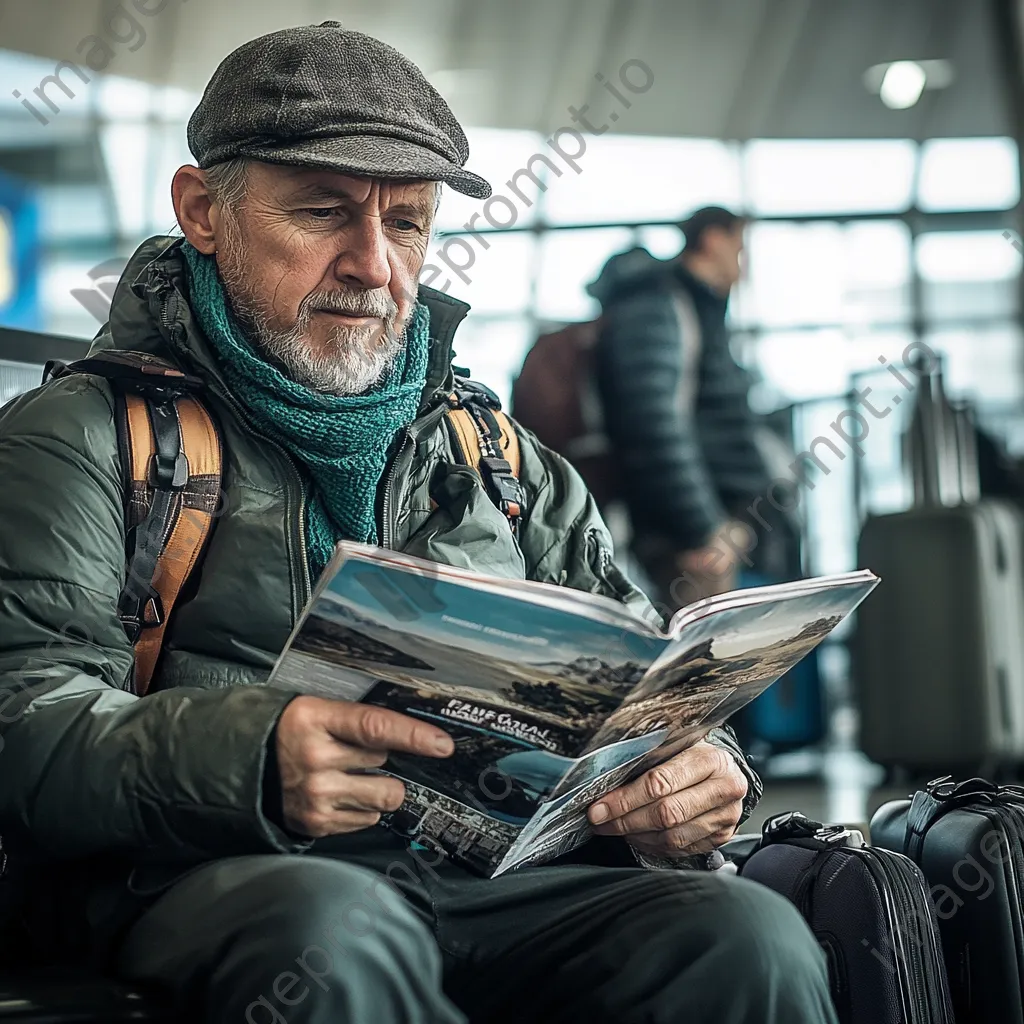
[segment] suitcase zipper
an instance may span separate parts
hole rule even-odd
[[[931,965],[923,965],[915,954],[925,945],[917,941],[923,926],[916,912],[920,904],[930,916],[931,905],[926,890],[917,893],[906,873],[914,871],[909,862],[905,865],[895,862],[871,849],[852,849],[850,853],[860,857],[876,880],[885,905],[892,933],[898,944],[896,951],[899,976],[910,983],[905,987],[901,985],[901,992],[907,991],[911,998],[911,1006],[904,1006],[906,1024],[953,1024],[952,1007],[938,979],[944,976],[945,966],[939,959],[937,941],[931,944]],[[908,949],[903,929],[909,926],[918,930],[911,941],[915,949]],[[900,909],[912,912],[912,919],[902,919]],[[905,908],[896,906],[896,897]],[[932,939],[937,938],[937,931],[932,931]]]
[[[899,1024],[954,1024],[951,1000],[940,982],[946,973],[937,941],[932,942],[932,963],[926,967],[915,954],[917,950],[908,951],[903,928],[911,922],[902,921],[897,900],[913,915],[913,926],[919,930],[923,925],[916,911],[921,905],[931,922],[931,900],[925,885],[916,891],[908,875],[920,882],[915,865],[910,859],[899,860],[866,847],[856,845],[853,832],[838,825],[821,825],[796,812],[774,816],[763,825],[762,846],[774,843],[791,843],[819,849],[819,855],[808,868],[792,898],[807,921],[811,921],[811,896],[814,883],[831,853],[844,853],[859,857],[876,884],[887,918],[889,929],[895,940],[896,970],[904,1013]],[[937,928],[932,930],[932,939],[938,939]]]

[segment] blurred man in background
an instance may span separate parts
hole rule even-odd
[[[633,551],[660,602],[674,609],[699,598],[735,588],[739,564],[754,539],[753,529],[739,518],[757,493],[763,493],[769,482],[755,439],[755,421],[747,402],[748,378],[731,354],[725,318],[729,293],[740,277],[745,219],[723,208],[710,207],[696,211],[683,226],[686,246],[677,257],[663,262],[640,247],[611,258],[588,291],[603,304],[595,357],[596,378],[606,431],[620,476],[620,493],[631,519]]]

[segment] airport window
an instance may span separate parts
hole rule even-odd
[[[428,259],[442,271],[428,282],[472,303],[473,309],[458,336],[458,359],[507,400],[515,374],[533,338],[555,324],[597,316],[598,304],[584,290],[610,256],[640,244],[662,259],[674,257],[682,243],[679,221],[699,205],[724,205],[749,215],[747,273],[730,300],[735,352],[756,380],[750,399],[764,413],[791,407],[797,444],[803,444],[849,402],[848,391],[873,375],[879,354],[894,358],[918,335],[944,354],[952,394],[979,394],[981,415],[1011,444],[1024,449],[1024,418],[1012,406],[1024,393],[1024,368],[1019,335],[1021,257],[1010,214],[1020,198],[1017,148],[1011,139],[752,140],[745,142],[615,135],[590,137],[576,173],[555,157],[542,133],[470,127],[471,166],[494,184],[496,199],[488,205],[445,188]],[[152,87],[109,76],[77,113],[99,129],[105,182],[47,184],[37,190],[42,257],[38,282],[43,329],[89,337],[99,322],[70,292],[89,286],[89,270],[114,257],[124,257],[148,234],[166,232],[174,225],[168,183],[175,168],[189,159],[184,128],[197,97],[181,89]],[[847,459],[812,496],[818,533],[811,537],[813,569],[852,565],[855,528],[844,503],[857,490],[861,507],[886,508],[906,500],[889,446],[897,428],[874,437],[859,472]],[[14,55],[0,54],[0,77],[30,81],[33,69]],[[840,563],[822,562],[826,542]]]
[[[610,134],[587,140],[586,152],[578,159],[579,174],[563,167],[558,177],[549,176],[550,187],[544,197],[544,221],[554,226],[586,223],[679,220],[690,210],[712,203],[737,207],[742,199],[740,161],[735,147],[718,141],[635,137]]]
[[[444,279],[452,283],[444,290],[470,303],[477,315],[510,314],[525,315],[529,308],[537,244],[533,235],[527,233],[493,234],[486,236],[486,246],[465,236],[453,236],[446,245],[450,265],[459,269],[443,268],[443,277],[433,282],[435,286],[444,286]]]
[[[516,175],[522,168],[533,172],[541,182],[545,181],[546,168],[542,160],[535,160],[536,154],[545,152],[542,135],[532,132],[485,128],[471,128],[466,130],[470,147],[472,168],[493,184],[494,193],[512,197],[515,202],[515,225],[526,228],[536,222],[539,188],[527,174]],[[442,231],[465,230],[465,225],[475,216],[474,226],[489,227],[482,214],[482,201],[461,194],[451,189],[444,189],[435,229]],[[506,184],[514,178],[519,195]],[[502,211],[494,210],[499,217]]]
[[[602,229],[553,231],[545,235],[541,243],[541,257],[538,269],[536,304],[536,315],[543,320],[563,321],[595,318],[599,313],[599,305],[586,292],[586,286],[595,279],[606,261],[612,256],[629,248],[634,244],[632,232],[625,228],[600,228]]]
[[[1015,315],[1019,305],[1019,282],[1022,255],[1012,243],[1016,238],[1007,239],[1002,231],[965,231],[961,232],[938,232],[923,234],[917,239],[916,263],[922,282],[922,301],[924,317],[930,321],[942,321],[971,319],[988,320]]]
[[[915,162],[915,145],[908,140],[832,141],[806,140],[763,140],[748,143],[745,155],[745,179],[749,208],[754,215],[771,216],[853,213],[898,212],[911,206]]]
[[[809,223],[759,222],[749,228],[746,279],[737,290],[732,308],[733,320],[744,325],[784,326],[903,321],[910,315],[910,233],[899,221],[856,222],[845,226],[828,220]]]
[[[1017,147],[1011,138],[982,138],[978,139],[931,139],[922,145],[918,189],[918,205],[923,211],[998,210],[1013,208],[1020,196],[1020,186]]]

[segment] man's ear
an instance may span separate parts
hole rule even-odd
[[[186,239],[200,252],[209,255],[216,251],[215,216],[212,210],[212,199],[206,187],[203,173],[197,166],[185,165],[177,170],[172,181],[172,199],[177,221]]]

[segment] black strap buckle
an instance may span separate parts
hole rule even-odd
[[[503,458],[483,457],[480,461],[481,467],[486,471],[484,477],[493,500],[515,529],[522,512],[523,499],[521,486],[517,478],[513,475],[510,463]]]
[[[179,490],[183,488],[189,477],[189,466],[184,452],[179,451],[175,457],[169,457],[157,452],[152,455],[148,470],[148,483],[157,490]]]
[[[144,629],[162,625],[164,621],[164,610],[160,595],[151,585],[146,593],[138,593],[127,587],[118,598],[117,613],[130,642],[134,646]]]

